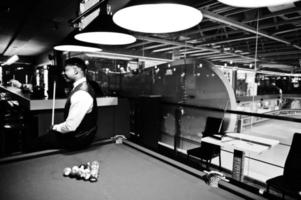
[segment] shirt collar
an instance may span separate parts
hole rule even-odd
[[[82,78],[81,78],[73,83],[73,88],[74,88],[80,84],[86,81],[86,78],[84,77]]]

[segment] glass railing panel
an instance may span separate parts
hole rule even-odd
[[[186,106],[181,103],[181,106],[171,105],[164,105],[164,113],[162,133],[160,142],[168,144],[173,148],[178,137],[177,150],[185,154],[187,150],[201,146],[202,133],[204,130],[207,117],[218,117],[226,115],[229,118],[234,119],[235,123],[230,132],[240,133],[262,138],[279,141],[279,143],[273,147],[264,149],[264,151],[255,153],[246,151],[244,159],[244,166],[243,175],[264,183],[268,179],[282,174],[286,158],[288,154],[292,140],[293,134],[296,132],[301,132],[301,123],[298,121],[301,115],[298,109],[291,110],[291,109],[280,110],[272,116],[261,114],[255,114],[249,113],[241,114],[241,112],[231,111],[221,112],[214,109],[208,109]],[[233,156],[234,148],[227,146],[223,146],[221,154],[222,168],[223,168],[231,172],[233,168]],[[176,117],[175,110],[180,108],[182,113],[179,118]],[[212,163],[217,166],[219,162],[217,157],[211,161]]]
[[[260,180],[260,181],[264,181],[275,176],[283,174],[283,169],[290,147],[294,133],[301,132],[301,123],[289,121],[255,117],[255,118],[251,124],[242,129],[241,133],[260,137],[265,138],[273,139],[279,141],[279,144],[266,151],[259,154],[249,153],[245,156],[247,156],[245,168],[245,175],[247,175]],[[297,113],[290,110],[285,110],[283,111],[279,111],[279,115],[283,115],[284,112],[286,116],[300,118],[301,115]]]

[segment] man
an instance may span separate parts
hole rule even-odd
[[[88,145],[92,142],[96,132],[97,114],[97,104],[94,91],[92,87],[88,84],[85,74],[86,68],[84,61],[78,58],[69,58],[65,63],[64,70],[62,74],[67,82],[73,82],[73,87],[66,102],[64,114],[65,118],[65,121],[59,124],[53,125],[53,130],[57,132],[57,135],[60,143],[64,146],[72,148],[80,148]]]
[[[73,82],[73,88],[70,92],[66,102],[64,113],[65,122],[60,123],[53,126],[51,131],[47,134],[38,139],[33,146],[34,150],[39,150],[49,148],[57,148],[74,149],[78,149],[86,147],[91,144],[96,133],[97,113],[97,104],[94,91],[87,81],[85,74],[86,66],[83,60],[76,58],[71,58],[66,60],[64,69],[62,74],[67,82]]]

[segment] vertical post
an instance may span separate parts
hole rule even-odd
[[[25,84],[28,84],[28,76],[29,75],[25,74]]]
[[[245,153],[242,151],[236,150],[235,148],[233,155],[233,161],[232,178],[235,180],[242,182],[244,177],[244,159]]]
[[[51,126],[55,125],[54,124],[54,120],[55,112],[55,105],[56,91],[56,82],[54,79],[53,88],[53,94],[52,107],[52,111]]]
[[[36,80],[36,86],[40,86],[41,82],[40,84],[40,73],[38,69],[37,68],[35,72]]]
[[[237,133],[241,133],[242,129],[242,116],[240,115],[238,116],[237,125]]]
[[[179,147],[180,143],[181,127],[181,119],[183,112],[183,108],[181,107],[175,109],[175,128],[174,145],[174,151],[177,152],[177,148]]]
[[[3,83],[3,70],[1,65],[0,67],[0,85],[4,84]]]
[[[49,81],[48,67],[49,66],[45,65],[43,67],[43,79],[44,91],[44,95],[47,99],[48,97],[48,91],[49,87],[48,83],[49,85],[48,79]]]

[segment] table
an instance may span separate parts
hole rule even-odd
[[[205,142],[223,147],[229,147],[234,149],[233,160],[232,178],[239,181],[243,181],[244,167],[244,162],[245,152],[250,152],[259,154],[269,149],[278,144],[279,144],[279,141],[273,139],[269,139],[256,136],[249,135],[240,133],[236,133],[232,132],[234,133],[228,133],[220,139],[218,139],[215,137],[205,137],[200,140],[203,142]]]
[[[76,199],[119,200],[124,200],[128,199],[135,200],[151,200],[155,199],[166,200],[197,200],[204,199],[209,200],[234,199],[238,200],[243,198],[228,191],[218,188],[213,188],[208,185],[201,179],[195,175],[201,172],[144,148],[129,141],[126,141],[122,144],[116,144],[109,141],[104,141],[85,150],[74,152],[49,151],[43,152],[39,155],[31,154],[0,161],[0,199],[10,200],[13,199],[26,199],[37,200],[57,199],[72,200]],[[62,176],[63,168],[94,160],[100,161],[100,176],[98,181],[93,183]],[[235,193],[240,189],[234,189]]]

